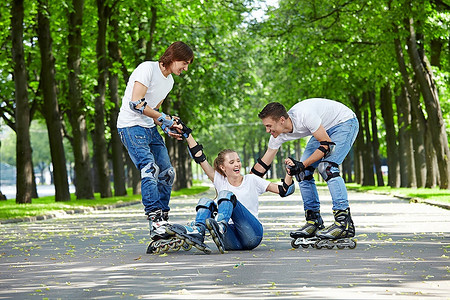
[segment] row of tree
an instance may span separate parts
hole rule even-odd
[[[289,107],[302,98],[325,97],[343,102],[355,111],[360,121],[360,133],[353,152],[343,165],[344,178],[368,185],[384,185],[381,169],[382,157],[387,159],[390,186],[418,186],[448,188],[450,175],[448,132],[450,51],[449,42],[450,6],[439,0],[429,0],[418,3],[408,0],[383,0],[376,3],[360,0],[321,2],[301,0],[280,0],[278,6],[269,8],[264,18],[252,18],[253,1],[225,0],[136,1],[106,0],[38,1],[14,0],[0,4],[1,21],[4,28],[11,28],[0,33],[0,78],[2,85],[0,113],[2,118],[16,133],[17,203],[31,203],[33,187],[33,171],[29,127],[32,120],[46,120],[57,201],[69,200],[65,139],[69,141],[73,155],[77,198],[91,199],[95,190],[105,197],[125,194],[127,185],[137,190],[139,176],[126,154],[116,133],[116,122],[122,94],[131,71],[143,60],[157,60],[167,46],[175,40],[184,40],[195,50],[195,62],[184,76],[175,78],[175,87],[162,107],[165,112],[180,116],[191,127],[211,159],[221,148],[233,148],[241,152],[246,170],[265,149],[268,138],[256,115],[267,102],[278,101]],[[192,181],[192,165],[183,142],[166,139],[177,175],[175,188],[188,187]],[[285,144],[271,174],[281,177],[283,157],[301,153],[302,143]]]

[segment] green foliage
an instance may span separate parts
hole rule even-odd
[[[411,5],[408,0],[383,1],[331,1],[280,0],[278,6],[268,8],[263,19],[252,19],[252,9],[261,2],[244,0],[222,1],[217,0],[143,1],[131,0],[127,1],[107,1],[107,5],[113,5],[110,18],[118,20],[117,36],[109,27],[107,42],[117,39],[121,53],[121,61],[110,61],[109,72],[119,74],[119,97],[123,95],[128,77],[137,65],[146,59],[157,60],[172,42],[182,40],[193,48],[196,57],[188,72],[174,77],[176,81],[168,99],[170,113],[181,117],[194,131],[195,137],[204,145],[206,154],[211,161],[222,148],[232,148],[251,159],[261,155],[269,138],[256,115],[267,102],[278,101],[289,107],[301,99],[313,97],[326,97],[348,104],[350,95],[360,97],[364,91],[377,90],[387,82],[394,86],[401,80],[395,57],[393,41],[397,37],[404,43],[408,33],[403,21],[407,15],[422,23],[424,52],[430,54],[430,39],[439,39],[447,46],[450,14],[432,1],[424,1]],[[48,1],[58,89],[58,101],[64,120],[64,127],[68,138],[72,135],[67,115],[69,111],[67,78],[68,26],[68,12],[72,10],[72,1]],[[88,129],[92,131],[97,70],[96,46],[98,17],[96,1],[85,0],[82,29],[81,82]],[[0,24],[4,30],[0,34],[0,82],[2,86],[0,110],[7,118],[14,119],[14,85],[12,74],[10,32],[11,4],[4,0],[0,5]],[[37,2],[25,0],[24,43],[29,82],[30,102],[40,104],[42,100],[38,92],[40,73],[40,54],[37,41]],[[433,68],[440,96],[442,111],[450,133],[449,47],[442,47],[441,68]],[[150,55],[146,58],[152,20],[152,7],[157,10]],[[10,140],[4,140],[1,152],[10,147],[7,154],[2,155],[2,160],[12,161]],[[108,112],[114,107],[107,94],[105,107]],[[383,122],[378,121],[380,137],[384,136]],[[43,120],[38,110],[32,117],[36,120]],[[385,152],[385,142],[381,138],[381,152]],[[287,144],[282,147],[286,153],[291,146]],[[393,29],[395,25],[399,28],[398,35]],[[71,148],[66,146],[66,151],[70,154]]]

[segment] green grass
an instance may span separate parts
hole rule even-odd
[[[353,183],[349,183],[345,185],[350,189],[364,192],[365,191],[375,192],[380,193],[384,193],[396,195],[412,198],[419,200],[430,200],[440,202],[446,204],[450,204],[450,190],[446,190],[435,188],[393,188],[386,186],[382,187],[374,186],[363,186]]]
[[[0,201],[0,220],[39,216],[60,211],[64,211],[78,209],[85,209],[91,207],[121,203],[126,202],[141,201],[141,195],[133,195],[131,189],[128,189],[128,195],[108,198],[100,198],[100,194],[94,194],[95,199],[90,200],[84,199],[77,200],[74,194],[71,195],[71,201],[55,202],[54,196],[41,197],[37,199],[33,199],[31,204],[16,204],[15,199],[11,199],[4,201]],[[210,188],[206,186],[195,185],[191,188],[181,189],[182,190],[172,192],[172,197],[175,197],[185,195],[193,195],[204,192]]]
[[[399,196],[405,197],[412,198],[419,201],[424,200],[429,200],[439,202],[445,204],[450,204],[450,190],[446,190],[435,188],[392,188],[388,186],[379,187],[377,186],[362,186],[358,184],[354,183],[346,183],[346,187],[350,190],[358,191],[363,192],[369,192],[384,193]],[[316,176],[316,186],[327,187],[326,183],[322,181]],[[280,179],[270,179],[270,181],[277,183]],[[385,182],[387,182],[387,178],[385,178]]]

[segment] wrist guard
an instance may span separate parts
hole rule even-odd
[[[184,122],[179,118],[176,120],[177,124],[182,125],[182,135],[184,138],[188,138],[189,134],[193,133],[192,132],[192,129],[186,126]]]
[[[295,177],[297,180],[299,182],[303,180],[304,180],[305,174],[305,168],[304,164],[300,161],[297,161],[291,157],[288,158],[291,159],[294,164],[294,166],[287,166],[288,170],[288,174]]]
[[[170,115],[167,115],[166,114],[162,112],[160,117],[158,117],[157,121],[161,123],[161,128],[167,135],[169,132],[176,133],[176,131],[171,129],[175,121]],[[171,118],[169,119],[165,118],[168,116]]]
[[[279,194],[281,197],[285,197],[290,195],[294,193],[295,189],[295,186],[293,181],[289,186],[284,180],[285,179],[281,179],[282,184],[280,185],[278,185],[279,193]]]

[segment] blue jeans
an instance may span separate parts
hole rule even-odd
[[[226,224],[230,218],[233,222],[233,224],[227,224],[227,230],[224,235],[224,240],[225,250],[250,250],[256,248],[262,240],[263,236],[263,227],[259,220],[246,209],[238,200],[234,208],[231,201],[223,201],[219,204],[218,209],[217,222],[224,221]],[[205,226],[206,219],[211,217],[211,210],[206,208],[198,208],[195,223],[199,225]],[[205,206],[210,206],[207,202]],[[209,201],[214,202],[210,198]]]
[[[170,211],[169,202],[175,173],[170,161],[167,149],[163,139],[157,130],[157,126],[150,128],[146,128],[139,126],[132,126],[134,127],[118,128],[118,132],[122,142],[127,149],[130,157],[135,165],[141,173],[141,184],[142,202],[144,206],[146,214],[160,209],[163,211]]]
[[[327,130],[327,133],[335,144],[335,149],[324,159],[340,166],[351,149],[359,130],[359,124],[357,118],[353,118],[335,126]],[[349,207],[347,191],[344,180],[340,175],[327,181],[328,188],[332,198],[333,210],[344,210]],[[320,205],[319,198],[314,178],[298,182],[303,200],[305,210],[320,211]],[[306,146],[301,159],[303,161],[316,151],[320,145],[319,141],[315,138],[311,137]],[[316,169],[323,159],[322,159],[310,165]],[[333,166],[330,171],[333,172],[339,172],[339,168]],[[310,175],[312,171],[306,170],[305,175]]]

